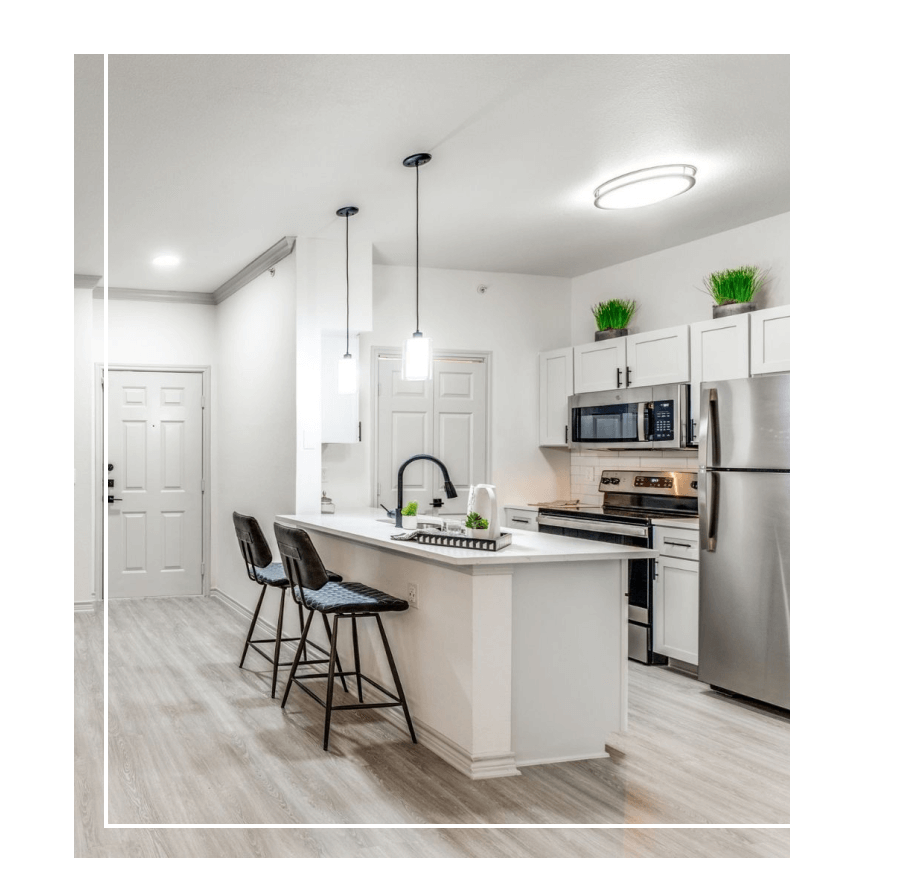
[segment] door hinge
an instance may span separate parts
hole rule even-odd
[[[201,481],[201,492],[205,492],[205,479],[202,478]]]
[[[205,395],[201,395],[201,408],[204,409],[206,404],[205,399]]]
[[[205,576],[205,562],[202,562],[201,565],[201,576]]]
[[[361,441],[362,439],[361,424],[361,420],[358,424],[358,441],[362,442]]]

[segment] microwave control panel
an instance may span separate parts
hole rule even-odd
[[[653,402],[653,428],[652,439],[655,441],[669,441],[674,440],[675,436],[674,405],[674,401],[670,400]]]

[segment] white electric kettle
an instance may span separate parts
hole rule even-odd
[[[483,518],[488,520],[488,539],[497,539],[500,535],[499,512],[495,490],[495,486],[487,484],[478,484],[471,487],[468,500],[467,513],[476,512]]]

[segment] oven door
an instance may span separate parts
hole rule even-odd
[[[652,559],[628,561],[628,654],[629,658],[645,664],[656,662],[652,649]],[[646,525],[574,518],[538,512],[538,531],[577,538],[643,548],[651,548],[650,528]]]

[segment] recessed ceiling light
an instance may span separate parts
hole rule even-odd
[[[653,167],[629,173],[610,180],[599,186],[594,192],[596,207],[603,209],[618,209],[640,207],[662,201],[685,192],[695,185],[696,167],[684,164],[676,164]]]
[[[161,255],[154,258],[152,262],[155,266],[162,267],[169,267],[179,265],[181,259],[174,255]]]

